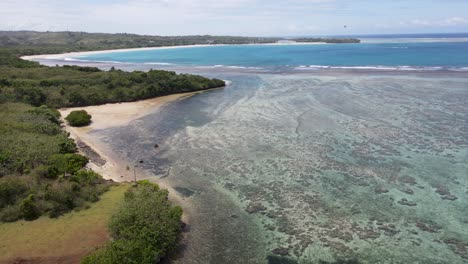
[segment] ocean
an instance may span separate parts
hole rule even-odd
[[[157,66],[228,67],[232,68],[239,67],[255,69],[280,70],[298,69],[303,70],[322,68],[372,68],[388,70],[417,70],[421,69],[432,70],[463,70],[468,71],[468,39],[463,42],[437,42],[433,39],[398,39],[405,42],[397,42],[393,39],[368,38],[363,40],[362,44],[344,44],[340,45],[332,44],[308,45],[237,45],[198,47],[173,49],[147,50],[142,50],[119,53],[109,53],[80,56],[73,59],[93,61],[145,64]]]
[[[169,184],[193,206],[184,208],[190,217],[189,228],[175,263],[386,263],[442,263],[459,264],[468,262],[468,44],[463,36],[449,40],[443,37],[429,36],[418,38],[373,38],[361,44],[216,46],[105,53],[74,57],[62,62],[88,64],[106,68],[113,66],[127,70],[169,69],[230,80],[230,85],[171,103],[126,126],[90,132],[109,145],[120,156],[132,162],[144,159],[144,168],[154,174],[155,179]],[[161,147],[153,149],[156,142]]]

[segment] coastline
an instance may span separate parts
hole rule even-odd
[[[58,109],[63,119],[72,111],[79,110],[85,110],[92,115],[92,122],[89,126],[83,127],[71,127],[65,121],[63,127],[78,144],[80,152],[87,156],[88,153],[84,153],[83,148],[88,148],[93,151],[102,159],[104,164],[95,161],[89,156],[90,160],[88,167],[102,175],[105,179],[117,182],[133,181],[133,169],[129,170],[126,167],[128,163],[115,157],[110,149],[97,138],[90,135],[89,132],[99,129],[103,129],[125,125],[147,114],[151,111],[155,111],[164,105],[173,101],[196,94],[196,92],[186,93],[169,95],[150,99],[132,102],[117,103],[92,106],[66,108]]]
[[[137,180],[148,179],[158,184],[161,188],[169,190],[169,198],[184,209],[184,213],[182,219],[183,223],[190,223],[190,217],[192,208],[187,200],[178,194],[175,189],[164,181],[156,178],[150,173],[131,164],[132,163],[115,155],[111,148],[96,137],[89,134],[91,131],[119,126],[123,126],[133,121],[160,109],[164,105],[193,96],[193,95],[220,88],[215,88],[206,90],[168,95],[149,99],[132,102],[116,103],[93,106],[76,107],[58,109],[63,119],[72,111],[77,110],[85,110],[92,115],[92,122],[89,126],[83,127],[71,127],[64,120],[63,129],[70,134],[70,138],[74,139],[77,144],[78,152],[90,158],[87,167],[102,175],[104,179],[119,182],[130,182],[134,181],[135,172],[137,176]],[[230,81],[226,81],[226,85],[229,85]]]
[[[82,145],[79,149],[82,153],[86,155],[81,149],[88,148],[99,156],[103,160],[105,164],[90,159],[88,167],[101,174],[105,179],[117,182],[129,182],[134,180],[133,169],[127,170],[127,164],[131,164],[115,156],[108,146],[107,146],[97,138],[89,134],[90,131],[110,128],[118,126],[123,126],[152,112],[156,111],[161,107],[169,103],[179,100],[201,93],[212,90],[206,90],[168,95],[164,96],[132,102],[114,103],[92,106],[66,108],[58,109],[63,119],[72,111],[77,110],[85,110],[92,115],[92,122],[89,126],[83,127],[74,127],[70,126],[64,121],[63,126],[64,130],[70,133],[70,137]]]
[[[168,49],[194,48],[201,47],[231,46],[233,45],[252,46],[270,46],[299,45],[318,45],[331,44],[333,43],[319,42],[295,42],[293,43],[269,43],[247,44],[204,44],[188,45],[170,46],[152,47],[134,48],[114,49],[93,51],[73,52],[57,54],[46,54],[34,55],[22,56],[19,58],[26,60],[32,61],[36,60],[45,59],[57,60],[80,56],[100,54],[109,53],[115,53],[135,51],[153,50]]]
[[[381,253],[388,259],[406,258],[399,252],[411,251],[411,258],[424,260],[435,256],[424,251],[428,248],[436,248],[441,255],[449,260],[452,255],[448,251],[454,245],[447,245],[443,239],[458,236],[458,227],[462,226],[463,214],[452,213],[449,218],[443,217],[430,218],[430,208],[437,210],[439,215],[446,215],[458,207],[463,199],[463,182],[455,183],[459,178],[463,180],[462,167],[463,149],[447,146],[452,142],[459,142],[455,136],[460,124],[456,118],[463,110],[463,104],[458,104],[463,97],[463,85],[452,85],[459,82],[451,78],[437,83],[432,73],[424,73],[432,78],[417,81],[417,74],[403,72],[394,78],[394,72],[387,70],[382,74],[360,78],[372,69],[360,69],[355,77],[351,69],[341,69],[350,74],[346,77],[336,70],[330,72],[338,77],[336,80],[323,78],[318,74],[305,72],[302,79],[280,73],[255,84],[260,87],[259,91],[277,90],[273,93],[256,93],[257,97],[247,100],[234,101],[235,97],[226,97],[224,102],[235,102],[228,115],[216,115],[211,125],[189,131],[193,150],[185,152],[183,136],[167,144],[173,152],[166,156],[171,158],[171,172],[169,177],[160,179],[138,170],[139,178],[147,178],[159,184],[163,188],[170,190],[171,200],[184,207],[184,222],[192,224],[191,232],[182,234],[191,238],[189,247],[197,249],[202,253],[218,252],[233,255],[240,249],[237,237],[227,236],[229,224],[243,221],[248,217],[254,218],[259,227],[259,234],[265,234],[266,252],[274,253],[290,247],[291,254],[295,254],[292,248],[304,240],[295,230],[304,230],[304,236],[310,237],[312,246],[303,256],[321,257],[327,254],[328,249],[335,250],[333,242],[338,241],[348,247],[349,241],[332,236],[337,227],[345,233],[355,237],[349,246],[359,256],[377,259]],[[96,129],[121,126],[125,129],[125,124],[142,117],[153,110],[158,112],[181,111],[179,107],[159,108],[184,97],[164,103],[132,110],[120,112],[101,116],[103,123],[96,120]],[[96,134],[104,134],[107,130],[103,133],[83,132],[90,137],[89,142],[95,141],[94,150],[101,152],[101,156],[106,159],[109,167],[101,168],[118,178],[126,172],[128,180],[133,180],[133,166],[127,171],[125,160],[113,156],[119,154],[107,148],[117,143],[101,140]],[[447,188],[462,199],[452,201],[441,198],[435,186],[428,183],[439,180],[438,171],[431,167],[432,161],[434,167],[451,165],[455,168],[449,172],[450,176]],[[206,186],[218,192],[226,190],[226,196],[236,203],[233,207],[221,202],[203,203],[203,207],[198,205],[216,196],[210,196],[195,184],[204,181],[215,184]],[[215,247],[195,247],[191,245],[222,241],[215,239],[217,234],[230,238],[234,243],[226,243],[226,252]],[[195,192],[194,198],[187,197],[183,198],[170,186],[163,184],[170,182],[173,187],[192,187]],[[196,156],[198,146],[205,147],[210,155],[205,159],[197,159],[188,165],[182,162]],[[269,116],[265,115],[266,125],[259,122],[242,124],[238,119],[255,121],[256,116],[245,115],[252,113],[266,113],[270,108]],[[442,231],[428,232],[424,230],[425,223],[441,223],[441,230],[456,230],[446,236]],[[128,141],[123,141],[119,148],[132,161],[138,160],[130,153],[140,154],[135,146],[127,152]],[[303,156],[318,166],[325,176],[317,176],[317,172],[297,162],[303,162]],[[392,152],[392,146],[397,145],[402,139],[412,146],[400,153]],[[373,161],[375,157],[382,164],[389,164],[383,170],[355,160]],[[425,148],[420,144],[428,144],[434,142],[434,149],[440,147],[455,156],[440,152],[432,152],[432,148]],[[262,167],[257,158],[257,152],[273,162]],[[354,181],[358,184],[349,186],[341,196],[335,195],[343,190],[343,182]],[[362,230],[378,234],[379,238],[360,237]],[[270,130],[270,125],[285,124],[287,131]],[[242,138],[238,135],[253,135],[242,142],[225,143],[232,139]],[[412,205],[397,203],[403,196],[418,204]],[[383,149],[367,152],[365,147],[375,143]],[[447,135],[432,133],[444,130],[445,126],[454,128]],[[415,211],[419,214],[417,221],[423,222],[422,228],[410,217]],[[415,184],[407,183],[406,175],[415,175]],[[203,112],[212,113],[216,110],[222,113],[224,108],[208,108]],[[256,205],[268,205],[265,211],[255,212]],[[198,173],[182,169],[191,166],[200,168]],[[318,87],[314,91],[318,96],[313,96],[305,86]],[[238,228],[239,237],[246,236],[257,233],[244,232]],[[216,144],[201,144],[213,138],[217,140]],[[149,139],[150,145],[146,149],[153,153],[151,144],[158,140]],[[334,177],[338,167],[344,178]],[[374,190],[386,187],[387,193],[378,193]],[[369,241],[378,243],[377,247],[372,247],[369,252]],[[277,157],[287,157],[291,162],[280,160],[276,162]],[[190,260],[191,255],[184,255],[182,262]],[[240,239],[242,244],[252,246],[247,240]],[[245,155],[253,152],[255,156],[244,159]],[[222,105],[217,101],[212,101],[211,106]],[[199,181],[192,181],[188,176],[198,177]],[[362,171],[366,171],[371,177],[362,176]],[[404,167],[415,161],[415,167]],[[375,210],[375,202],[383,211]],[[219,97],[217,94],[206,94],[210,97]],[[402,108],[397,104],[407,104],[407,108]],[[401,164],[404,169],[401,174],[398,168]],[[200,232],[200,230],[211,230],[219,232]],[[442,93],[441,88],[448,89],[448,93]],[[386,226],[396,227],[389,229],[379,229]],[[391,177],[396,177],[395,181],[386,181]],[[347,104],[343,104],[342,98],[347,98]],[[343,165],[343,160],[349,162],[349,166]],[[366,222],[367,218],[380,220]],[[222,122],[230,126],[219,127]],[[198,98],[192,98],[189,102],[198,101]],[[214,229],[219,222],[222,228]],[[243,80],[235,79],[241,86]],[[320,145],[333,147],[321,149]],[[282,167],[291,171],[283,173]],[[233,210],[238,207],[243,214]],[[342,148],[354,149],[342,152]],[[204,174],[212,171],[214,176]],[[171,128],[172,123],[162,128]],[[198,258],[193,257],[193,262],[198,262]],[[105,114],[97,110],[96,115]],[[317,149],[307,147],[319,145]],[[266,215],[270,211],[273,219]],[[211,219],[215,215],[225,216]],[[197,104],[188,110],[201,106]],[[227,118],[215,120],[218,116]],[[237,156],[241,161],[235,164]],[[317,215],[317,222],[311,219]],[[412,242],[424,241],[418,245]],[[175,115],[167,115],[171,120]],[[241,200],[245,192],[247,198]],[[172,50],[177,53],[185,50]],[[206,148],[219,145],[219,148]],[[120,104],[114,104],[118,110]],[[326,226],[320,223],[332,223]],[[367,141],[362,141],[363,134]],[[209,224],[213,229],[206,229]],[[244,188],[248,183],[250,189]],[[271,140],[263,135],[271,136]],[[282,197],[272,199],[277,195]],[[326,204],[321,202],[330,200]]]

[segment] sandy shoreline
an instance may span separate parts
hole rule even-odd
[[[71,127],[64,122],[64,128],[77,143],[79,151],[90,159],[87,167],[95,171],[103,176],[103,178],[117,182],[132,182],[135,174],[138,180],[145,179],[149,179],[158,184],[161,188],[169,190],[169,198],[177,204],[183,207],[184,213],[182,220],[186,223],[191,222],[189,220],[192,208],[186,199],[178,195],[176,191],[168,184],[161,180],[157,180],[152,174],[144,170],[140,169],[130,162],[119,157],[115,154],[109,146],[102,142],[96,137],[89,134],[92,130],[103,129],[125,125],[133,121],[158,110],[161,107],[169,103],[189,97],[199,93],[205,92],[214,89],[169,95],[133,102],[118,103],[93,106],[66,108],[58,109],[64,119],[72,110],[85,110],[92,115],[92,124],[86,127]],[[104,162],[96,162],[90,154],[90,152],[99,156],[98,161]]]
[[[70,133],[70,137],[86,145],[100,156],[105,162],[104,166],[91,161],[89,167],[102,175],[105,179],[109,179],[117,182],[128,181],[132,181],[134,177],[133,172],[133,166],[127,162],[116,157],[106,144],[102,142],[97,138],[89,134],[90,131],[125,125],[150,113],[156,111],[165,104],[201,93],[208,90],[168,95],[140,101],[119,103],[80,107],[66,108],[58,109],[64,119],[71,111],[78,110],[85,110],[92,115],[92,121],[91,125],[84,127],[71,127],[64,122],[64,129]],[[140,174],[139,179],[144,178]],[[127,170],[128,165],[131,169]]]
[[[94,51],[74,52],[58,54],[46,54],[36,55],[22,56],[21,59],[28,60],[35,60],[46,59],[57,60],[75,57],[82,56],[98,54],[109,53],[136,51],[149,50],[172,49],[191,48],[201,47],[224,46],[234,45],[253,46],[261,45],[266,46],[276,45],[280,46],[289,45],[315,45],[328,44],[324,42],[296,42],[294,43],[271,43],[249,44],[204,44],[190,45],[172,46],[152,47],[136,48],[114,49]]]

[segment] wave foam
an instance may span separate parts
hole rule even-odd
[[[90,62],[90,60],[86,60],[71,58],[63,58],[64,61],[68,61],[81,62]]]
[[[175,65],[171,63],[161,62],[147,62],[143,64],[150,65]]]
[[[405,71],[452,71],[463,72],[468,71],[468,67],[452,67],[430,66],[409,66],[405,65],[397,66],[373,65],[365,66],[338,66],[316,65],[306,65],[292,66],[286,65],[287,68],[291,68],[297,70],[309,70],[332,69],[357,70],[370,70]],[[264,67],[242,66],[228,65],[218,64],[216,65],[212,65],[186,66],[202,69],[215,69],[217,68],[230,69],[261,70],[261,69],[265,69]],[[98,61],[74,58],[63,58],[64,61],[75,62],[88,62],[102,63],[123,64],[123,62],[113,61]],[[141,64],[150,65],[158,65],[163,66],[176,65],[176,64],[164,62],[147,62]],[[265,68],[267,69],[270,67]]]
[[[77,62],[86,62],[103,63],[110,63],[117,64],[121,64],[124,62],[112,61],[102,61],[88,60],[73,58],[63,58],[64,61]]]
[[[264,69],[260,67],[238,66],[234,66],[220,65],[213,65],[211,66],[197,66],[194,68],[207,69],[221,68],[232,69],[253,69],[257,70],[260,69]]]

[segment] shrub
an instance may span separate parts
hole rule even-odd
[[[29,188],[26,182],[19,178],[15,177],[4,177],[0,179],[0,208],[10,205],[15,204],[19,197],[24,197],[24,194]]]
[[[178,241],[181,228],[181,223],[182,209],[177,206],[172,206],[168,198],[168,194],[167,190],[160,190],[158,185],[153,184],[148,181],[140,181],[136,187],[131,189],[125,194],[125,198],[123,203],[119,209],[113,216],[109,225],[109,229],[114,240],[105,247],[95,252],[84,259],[82,263],[134,263],[151,264],[157,262],[175,248]]]
[[[21,218],[21,213],[19,210],[18,206],[9,206],[5,208],[0,212],[0,220],[3,222],[13,222]]]
[[[32,171],[32,175],[42,178],[56,178],[58,174],[57,172],[52,172],[51,174],[51,168],[48,166],[44,165],[40,165]]]
[[[65,175],[68,174],[72,175],[81,169],[88,163],[88,159],[81,155],[73,153],[69,153],[65,154],[56,154],[52,155],[49,159],[49,163],[50,167],[49,172],[52,176],[55,170],[57,176],[61,174]]]
[[[23,200],[20,204],[20,212],[22,217],[26,220],[32,220],[37,219],[40,215],[40,213],[36,205],[34,195],[30,194],[28,197]]]
[[[67,153],[74,153],[76,150],[76,145],[73,139],[69,138],[64,136],[63,138],[59,139],[59,143],[60,153],[64,154]]]
[[[102,181],[102,176],[95,172],[91,170],[81,170],[76,173],[76,174],[72,176],[70,180],[72,181],[80,184],[93,185]]]
[[[78,111],[73,111],[65,118],[69,125],[77,127],[80,127],[89,125],[91,122],[91,115],[90,115],[84,110],[76,110]]]
[[[43,116],[48,120],[53,123],[59,125],[60,123],[60,113],[56,110],[48,107],[44,105],[40,106],[26,112],[29,113],[39,116]]]
[[[56,218],[60,216],[64,213],[70,210],[64,205],[56,202],[54,202],[48,212],[48,216],[51,218]]]

